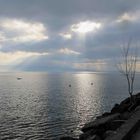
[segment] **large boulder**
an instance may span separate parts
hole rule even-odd
[[[115,133],[116,135],[116,131],[109,130],[105,132],[103,136],[103,139],[107,139],[106,138],[114,135]]]
[[[114,104],[116,105],[112,108],[111,112],[112,114],[117,113],[122,113],[126,111],[128,111],[129,108],[131,104],[128,102],[128,104],[126,100],[124,103],[123,101],[120,105],[118,104]]]
[[[138,106],[135,108],[135,112],[139,110],[140,110],[140,106]]]
[[[134,98],[134,102],[129,108],[130,112],[131,111],[135,110],[136,107],[140,106],[140,97],[136,97]]]
[[[108,126],[107,130],[115,130],[120,127],[124,122],[125,124],[125,120],[115,120],[107,124],[107,128]]]
[[[134,111],[130,118],[128,120],[127,119],[125,123],[121,125],[119,129],[116,130],[117,133],[112,136],[112,135],[106,138],[105,140],[129,140],[134,133],[136,132],[140,125],[140,120],[139,122],[140,116],[140,109],[136,109],[138,110]]]
[[[134,96],[136,96],[136,98],[140,98],[140,93],[138,93]]]
[[[96,119],[96,120],[85,125],[82,129],[83,132],[85,132],[92,129],[98,129],[98,128],[102,129],[105,124],[107,124],[113,120],[118,119],[120,115],[120,113],[115,113],[117,114],[113,114],[106,117],[104,117],[100,119]]]
[[[127,111],[125,112],[120,115],[120,119],[123,120],[128,120],[132,114],[132,112],[129,112]]]
[[[104,117],[106,117],[112,114],[110,112],[106,112],[101,115],[96,117],[96,119],[100,119]]]
[[[82,140],[84,140],[88,138],[93,136],[94,134],[95,136],[96,131],[97,133],[96,129],[92,129],[94,130],[90,130],[80,135],[79,139]]]

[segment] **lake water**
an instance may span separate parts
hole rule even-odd
[[[114,104],[114,103],[119,102],[123,99],[128,96],[126,83],[123,77],[117,74],[90,73],[67,73],[61,74],[33,73],[1,73],[0,76],[0,139],[5,139],[22,140],[26,139],[31,140],[40,140],[47,139],[45,140],[57,139],[61,136],[65,136],[68,135],[76,137],[81,133],[80,128],[87,122],[94,119],[96,116],[101,114],[106,111],[109,111]],[[140,77],[138,74],[136,81],[135,87],[136,91],[139,91],[140,87],[139,83]],[[17,77],[22,77],[22,80],[17,80]]]

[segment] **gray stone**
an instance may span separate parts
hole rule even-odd
[[[89,137],[93,136],[96,132],[96,130],[90,130],[80,135],[79,139],[82,140],[84,140],[88,138]]]
[[[109,130],[105,132],[103,136],[104,139],[112,135],[116,134],[116,131]]]
[[[82,129],[83,132],[85,132],[91,129],[93,129],[105,124],[110,122],[111,121],[119,118],[120,114],[121,113],[115,113],[117,114],[113,114],[106,117],[104,117],[100,119],[96,119],[96,120],[85,125]]]
[[[118,132],[112,136],[106,138],[105,140],[126,140],[130,139],[132,135],[133,135],[140,125],[140,109],[138,110],[134,112],[133,111],[133,115],[131,115],[131,117],[122,125],[121,126],[119,129],[118,128],[116,132]]]
[[[121,114],[120,118],[123,120],[128,120],[132,114],[131,112],[125,112]]]
[[[125,124],[125,120],[115,120],[111,122],[108,124],[108,129],[111,130],[115,130],[120,127],[124,122]]]
[[[136,111],[140,110],[140,106],[138,106],[135,108],[135,112]]]

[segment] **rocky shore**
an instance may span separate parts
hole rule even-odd
[[[133,140],[134,138],[135,133],[140,130],[140,93],[133,95],[133,99],[135,100],[133,104],[131,104],[130,99],[131,98],[127,98],[124,100],[119,104],[115,104],[113,108],[112,108],[110,112],[106,112],[100,116],[97,117],[94,121],[87,124],[81,129],[83,133],[83,134],[80,135],[78,139],[77,139],[70,137],[64,137],[59,139],[62,140]],[[135,138],[135,140],[139,139],[140,140],[140,138]],[[139,137],[138,135],[137,137]]]

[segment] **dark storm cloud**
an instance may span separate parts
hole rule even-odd
[[[127,2],[124,0],[116,0],[118,1],[106,0],[103,1],[101,0],[57,0],[59,1],[53,0],[23,0],[0,0],[0,10],[1,16],[5,17],[14,17],[23,18],[31,20],[41,20],[50,24],[48,25],[54,28],[58,28],[66,26],[69,22],[72,23],[74,19],[76,21],[83,19],[92,18],[96,19],[109,18],[115,18],[115,17],[120,15],[125,12],[133,11],[139,9],[140,0],[127,0]]]

